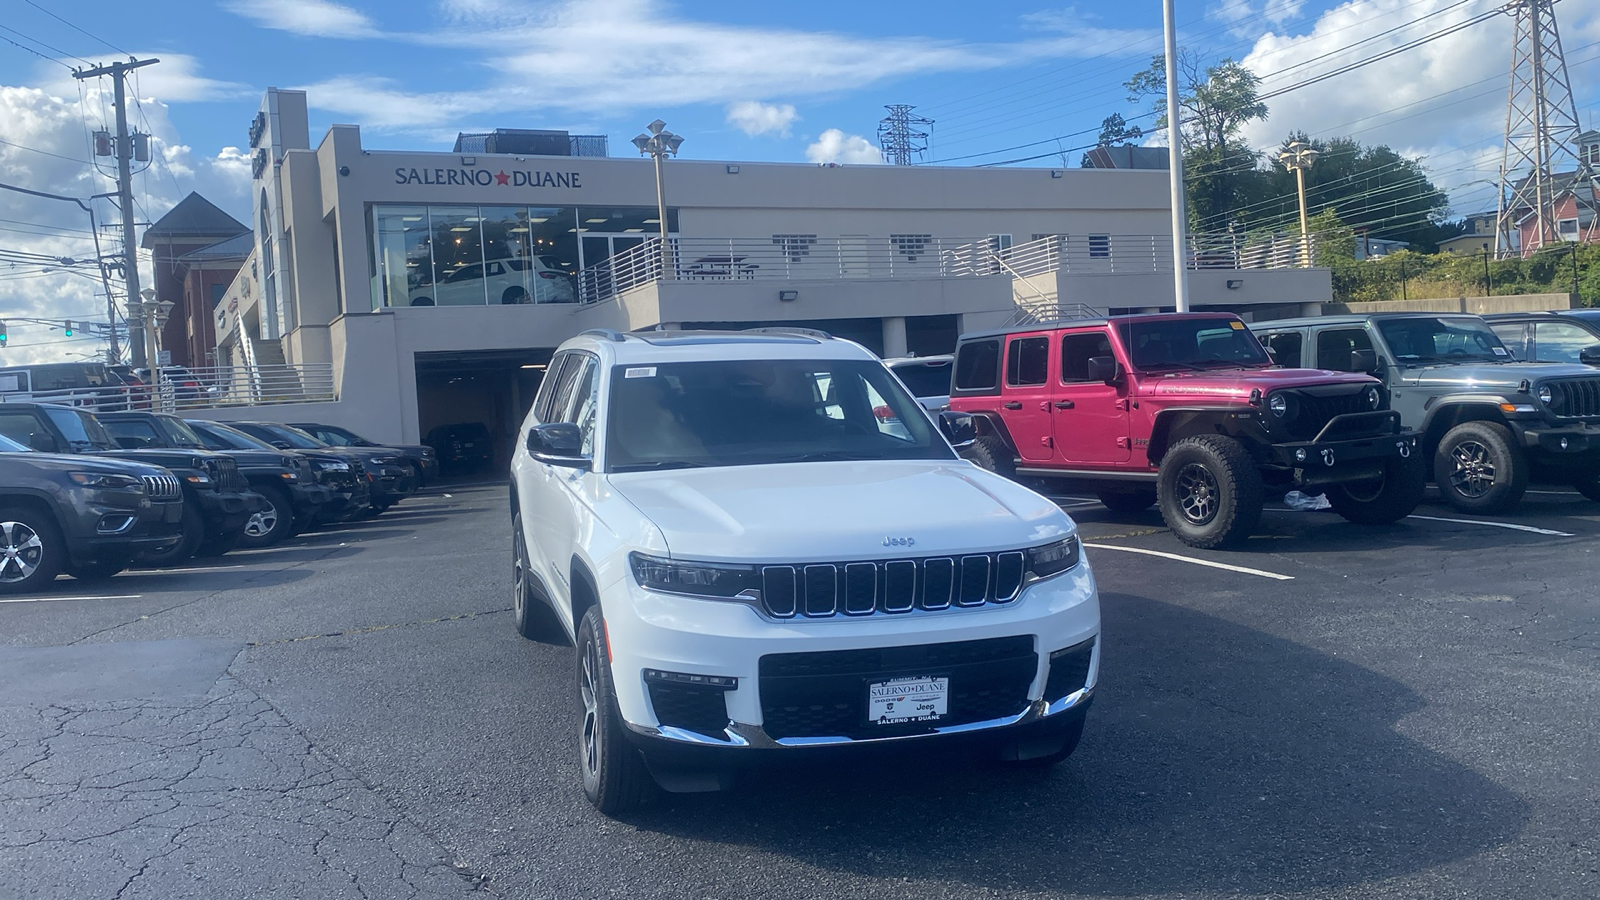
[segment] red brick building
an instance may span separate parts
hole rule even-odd
[[[156,299],[175,303],[161,334],[161,348],[170,351],[173,364],[194,368],[214,365],[213,352],[216,345],[214,309],[254,246],[251,230],[198,194],[191,193],[147,229],[141,240],[141,246],[152,251]]]

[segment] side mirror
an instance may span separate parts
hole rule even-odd
[[[1378,367],[1378,360],[1375,350],[1367,349],[1358,349],[1351,352],[1351,371],[1366,373],[1374,373]]]
[[[531,457],[540,462],[549,465],[573,468],[588,468],[592,462],[589,457],[581,455],[582,433],[574,423],[558,422],[533,426],[527,434],[526,447]]]
[[[1582,364],[1594,366],[1600,366],[1600,345],[1597,345],[1581,349],[1579,353],[1579,359]]]
[[[59,450],[58,444],[51,434],[44,432],[30,432],[28,444],[33,449],[40,452],[53,453]]]
[[[1113,385],[1121,381],[1121,374],[1120,367],[1115,357],[1089,357],[1087,375],[1090,380],[1103,382],[1108,385]]]
[[[968,413],[952,411],[939,412],[937,423],[941,432],[955,449],[960,450],[972,445],[976,439],[976,427],[973,417]]]

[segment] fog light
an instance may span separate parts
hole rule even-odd
[[[126,530],[134,524],[135,516],[110,514],[102,517],[96,528],[98,534],[115,534]]]
[[[1303,447],[1295,450],[1295,460],[1298,462],[1304,462],[1307,458],[1307,452]]]
[[[1568,449],[1569,443],[1569,439],[1565,437],[1561,437],[1559,440],[1559,448],[1564,451]]]

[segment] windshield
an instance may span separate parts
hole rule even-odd
[[[1134,369],[1144,371],[1181,370],[1201,370],[1215,368],[1266,367],[1272,364],[1258,341],[1242,322],[1236,319],[1208,318],[1163,318],[1120,322],[1119,332]]]
[[[316,436],[330,446],[359,446],[360,442],[347,432],[327,426],[320,426]]]
[[[253,436],[229,427],[215,423],[187,423],[200,438],[207,449],[216,450],[244,449],[255,450],[261,449],[278,450],[272,445]]]
[[[286,425],[260,424],[253,427],[271,436],[269,440],[280,440],[287,443],[294,449],[322,449],[329,446],[304,432]]]
[[[617,368],[613,369],[607,447],[611,472],[688,467],[744,465],[828,460],[951,459],[953,454],[919,406],[880,363],[857,360],[746,360],[678,363]]]
[[[170,443],[175,446],[188,448],[205,449],[204,441],[182,420],[159,416],[155,418],[161,430]]]
[[[951,363],[948,359],[936,361],[910,362],[894,365],[893,370],[915,397],[922,398],[944,396],[949,395],[951,384]]]
[[[73,450],[113,450],[119,447],[96,418],[69,408],[43,406],[40,407],[62,433]]]
[[[1402,363],[1480,361],[1507,362],[1514,361],[1510,353],[1486,323],[1474,317],[1406,317],[1377,319],[1375,325],[1396,359]]]
[[[4,436],[0,434],[0,452],[34,452],[31,448]]]

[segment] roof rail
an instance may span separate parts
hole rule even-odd
[[[591,328],[579,333],[582,335],[593,335],[601,337],[614,342],[621,342],[625,341],[625,336],[619,331],[615,329],[603,328]]]
[[[827,332],[821,330],[797,326],[765,326],[742,329],[741,331],[747,333],[763,333],[796,334],[818,339],[831,340],[834,336]]]

